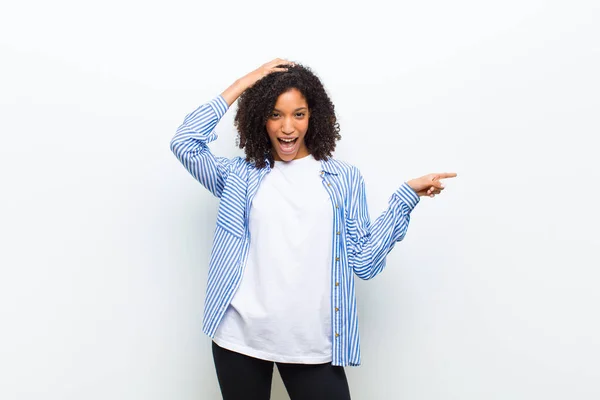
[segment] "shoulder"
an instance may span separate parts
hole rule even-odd
[[[323,162],[328,172],[334,173],[346,179],[354,180],[358,180],[362,179],[361,173],[358,167],[345,161],[334,158],[331,158]]]

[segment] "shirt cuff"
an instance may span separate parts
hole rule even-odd
[[[399,189],[395,192],[398,196],[409,208],[412,211],[417,204],[419,203],[420,199],[414,190],[405,182],[401,185]]]
[[[229,107],[228,103],[226,101],[222,96],[223,95],[220,95],[215,98],[209,102],[209,104],[213,109],[216,115],[219,119],[225,114]]]

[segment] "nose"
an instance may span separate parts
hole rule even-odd
[[[286,135],[290,135],[293,134],[294,130],[293,122],[291,118],[284,118],[282,124],[281,129],[282,133]]]

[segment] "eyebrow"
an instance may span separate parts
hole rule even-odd
[[[305,110],[308,108],[306,107],[301,107],[294,110],[294,112],[296,112],[301,110]],[[274,108],[273,111],[281,112],[282,111],[276,108]]]

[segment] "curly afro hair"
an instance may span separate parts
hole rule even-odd
[[[309,124],[304,140],[309,153],[317,160],[325,160],[331,157],[336,145],[336,141],[341,139],[339,124],[336,117],[334,107],[320,80],[309,68],[296,63],[294,66],[281,66],[289,69],[284,72],[273,72],[258,81],[240,95],[234,123],[238,131],[238,147],[244,149],[246,156],[246,161],[254,163],[257,168],[265,168],[267,160],[272,167],[274,160],[271,143],[266,130],[266,123],[273,110],[279,95],[293,88],[299,90],[306,99],[310,113]]]

